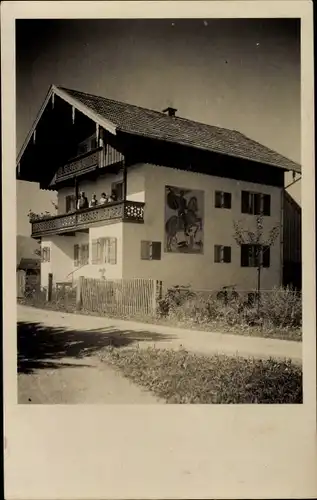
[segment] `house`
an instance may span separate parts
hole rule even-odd
[[[41,189],[58,191],[58,215],[31,217],[32,237],[40,240],[42,251],[41,278],[43,286],[47,285],[50,272],[54,283],[74,280],[81,275],[89,277],[112,279],[123,278],[140,278],[161,280],[165,286],[190,285],[198,289],[218,289],[223,286],[235,285],[239,289],[250,290],[256,288],[257,278],[254,256],[255,244],[239,246],[234,241],[233,222],[238,219],[250,232],[255,226],[256,214],[263,213],[265,235],[274,227],[282,228],[285,171],[302,172],[299,165],[236,131],[203,124],[178,117],[175,109],[169,108],[160,112],[65,88],[52,85],[17,159],[17,178],[39,183]],[[262,288],[267,289],[283,283],[283,238],[280,230],[276,241],[263,257]],[[82,190],[89,201],[95,193],[98,202],[102,193],[114,193],[114,199],[92,207],[76,210],[79,194]]]
[[[41,258],[40,260],[40,246],[37,241],[29,237],[21,235],[17,235],[17,259],[16,263],[17,281],[17,297],[24,297],[26,290],[39,288],[40,284]]]
[[[283,220],[283,239],[284,243],[283,254],[283,285],[285,286],[289,285],[297,289],[301,289],[301,264],[302,260],[301,255],[301,208],[298,204],[287,191],[284,191],[284,200],[283,211],[284,215]]]

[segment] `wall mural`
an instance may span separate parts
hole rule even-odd
[[[165,186],[165,251],[179,253],[203,253],[203,234],[204,200],[204,192],[200,190],[192,190],[169,186]]]

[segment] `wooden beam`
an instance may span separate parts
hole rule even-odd
[[[125,160],[123,162],[123,201],[126,201],[127,195],[127,168]]]
[[[76,107],[72,106],[72,122],[74,125],[75,121],[75,108]]]

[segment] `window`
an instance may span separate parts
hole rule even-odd
[[[80,155],[86,153],[88,150],[88,144],[86,143],[81,143],[83,144],[79,144],[78,149],[78,155]]]
[[[50,247],[42,247],[41,252],[41,261],[44,262],[50,262]]]
[[[265,267],[270,267],[270,247],[266,246],[247,244],[243,244],[241,247],[241,267],[258,267],[259,259],[262,266]]]
[[[259,215],[270,216],[270,209],[271,199],[270,195],[264,194],[245,191],[242,191],[241,202],[241,209],[242,213],[254,215]]]
[[[116,182],[112,183],[111,188],[111,192],[114,192],[116,196],[116,200],[118,201],[123,199],[123,181],[118,181],[120,182]]]
[[[76,196],[74,195],[67,195],[65,199],[66,199],[66,213],[69,212],[75,211],[76,207]]]
[[[90,145],[90,149],[93,150],[97,148],[97,141],[95,137],[92,140],[91,138]]]
[[[161,242],[141,241],[141,259],[144,260],[161,260]]]
[[[221,191],[216,191],[215,194],[215,207],[218,208],[222,208],[231,209],[231,193],[229,193]]]
[[[75,246],[74,244],[74,264],[76,267],[85,265],[89,263],[89,244],[84,244],[80,245],[76,244]]]
[[[230,246],[216,245],[214,247],[214,261],[217,263],[230,263],[231,261],[231,248]]]
[[[103,238],[96,239],[92,241],[92,264],[117,264],[117,238],[113,237],[107,237]]]

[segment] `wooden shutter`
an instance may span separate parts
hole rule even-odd
[[[154,260],[160,260],[161,258],[161,242],[152,242],[151,245],[151,259]]]
[[[50,247],[46,247],[47,253],[46,259],[48,261],[46,262],[50,262]]]
[[[241,212],[246,214],[250,212],[249,207],[249,192],[245,191],[242,191],[241,194]]]
[[[141,259],[144,260],[149,260],[150,256],[150,242],[148,241],[141,241]]]
[[[242,244],[241,247],[241,266],[244,267],[249,267],[249,249],[250,245],[246,244]]]
[[[231,247],[229,246],[224,246],[223,249],[223,262],[228,263],[232,262],[231,261]]]
[[[264,195],[263,196],[263,215],[268,216],[270,216],[270,210],[271,200],[271,196],[266,194]]]
[[[77,244],[75,245],[74,246],[74,265],[77,266],[79,265],[79,245]]]
[[[262,195],[257,193],[253,195],[254,197],[254,212],[253,210],[254,215],[260,215],[262,212],[261,201]]]
[[[219,263],[221,262],[221,246],[219,245],[215,245],[214,248],[214,262]]]
[[[99,264],[100,262],[100,242],[98,239],[94,239],[93,241],[92,239],[92,264]]]
[[[224,208],[231,209],[231,193],[224,193]]]
[[[222,206],[222,193],[220,191],[216,191],[215,194],[215,207],[217,208],[221,208]]]
[[[82,246],[81,244],[80,253],[81,253],[80,258],[80,263],[81,265],[85,265],[89,263],[89,244],[83,244]]]
[[[116,264],[117,262],[117,238],[113,237],[111,238],[109,238],[109,264]]]
[[[262,252],[262,261],[263,267],[267,268],[270,267],[270,247],[268,246],[263,246]]]

